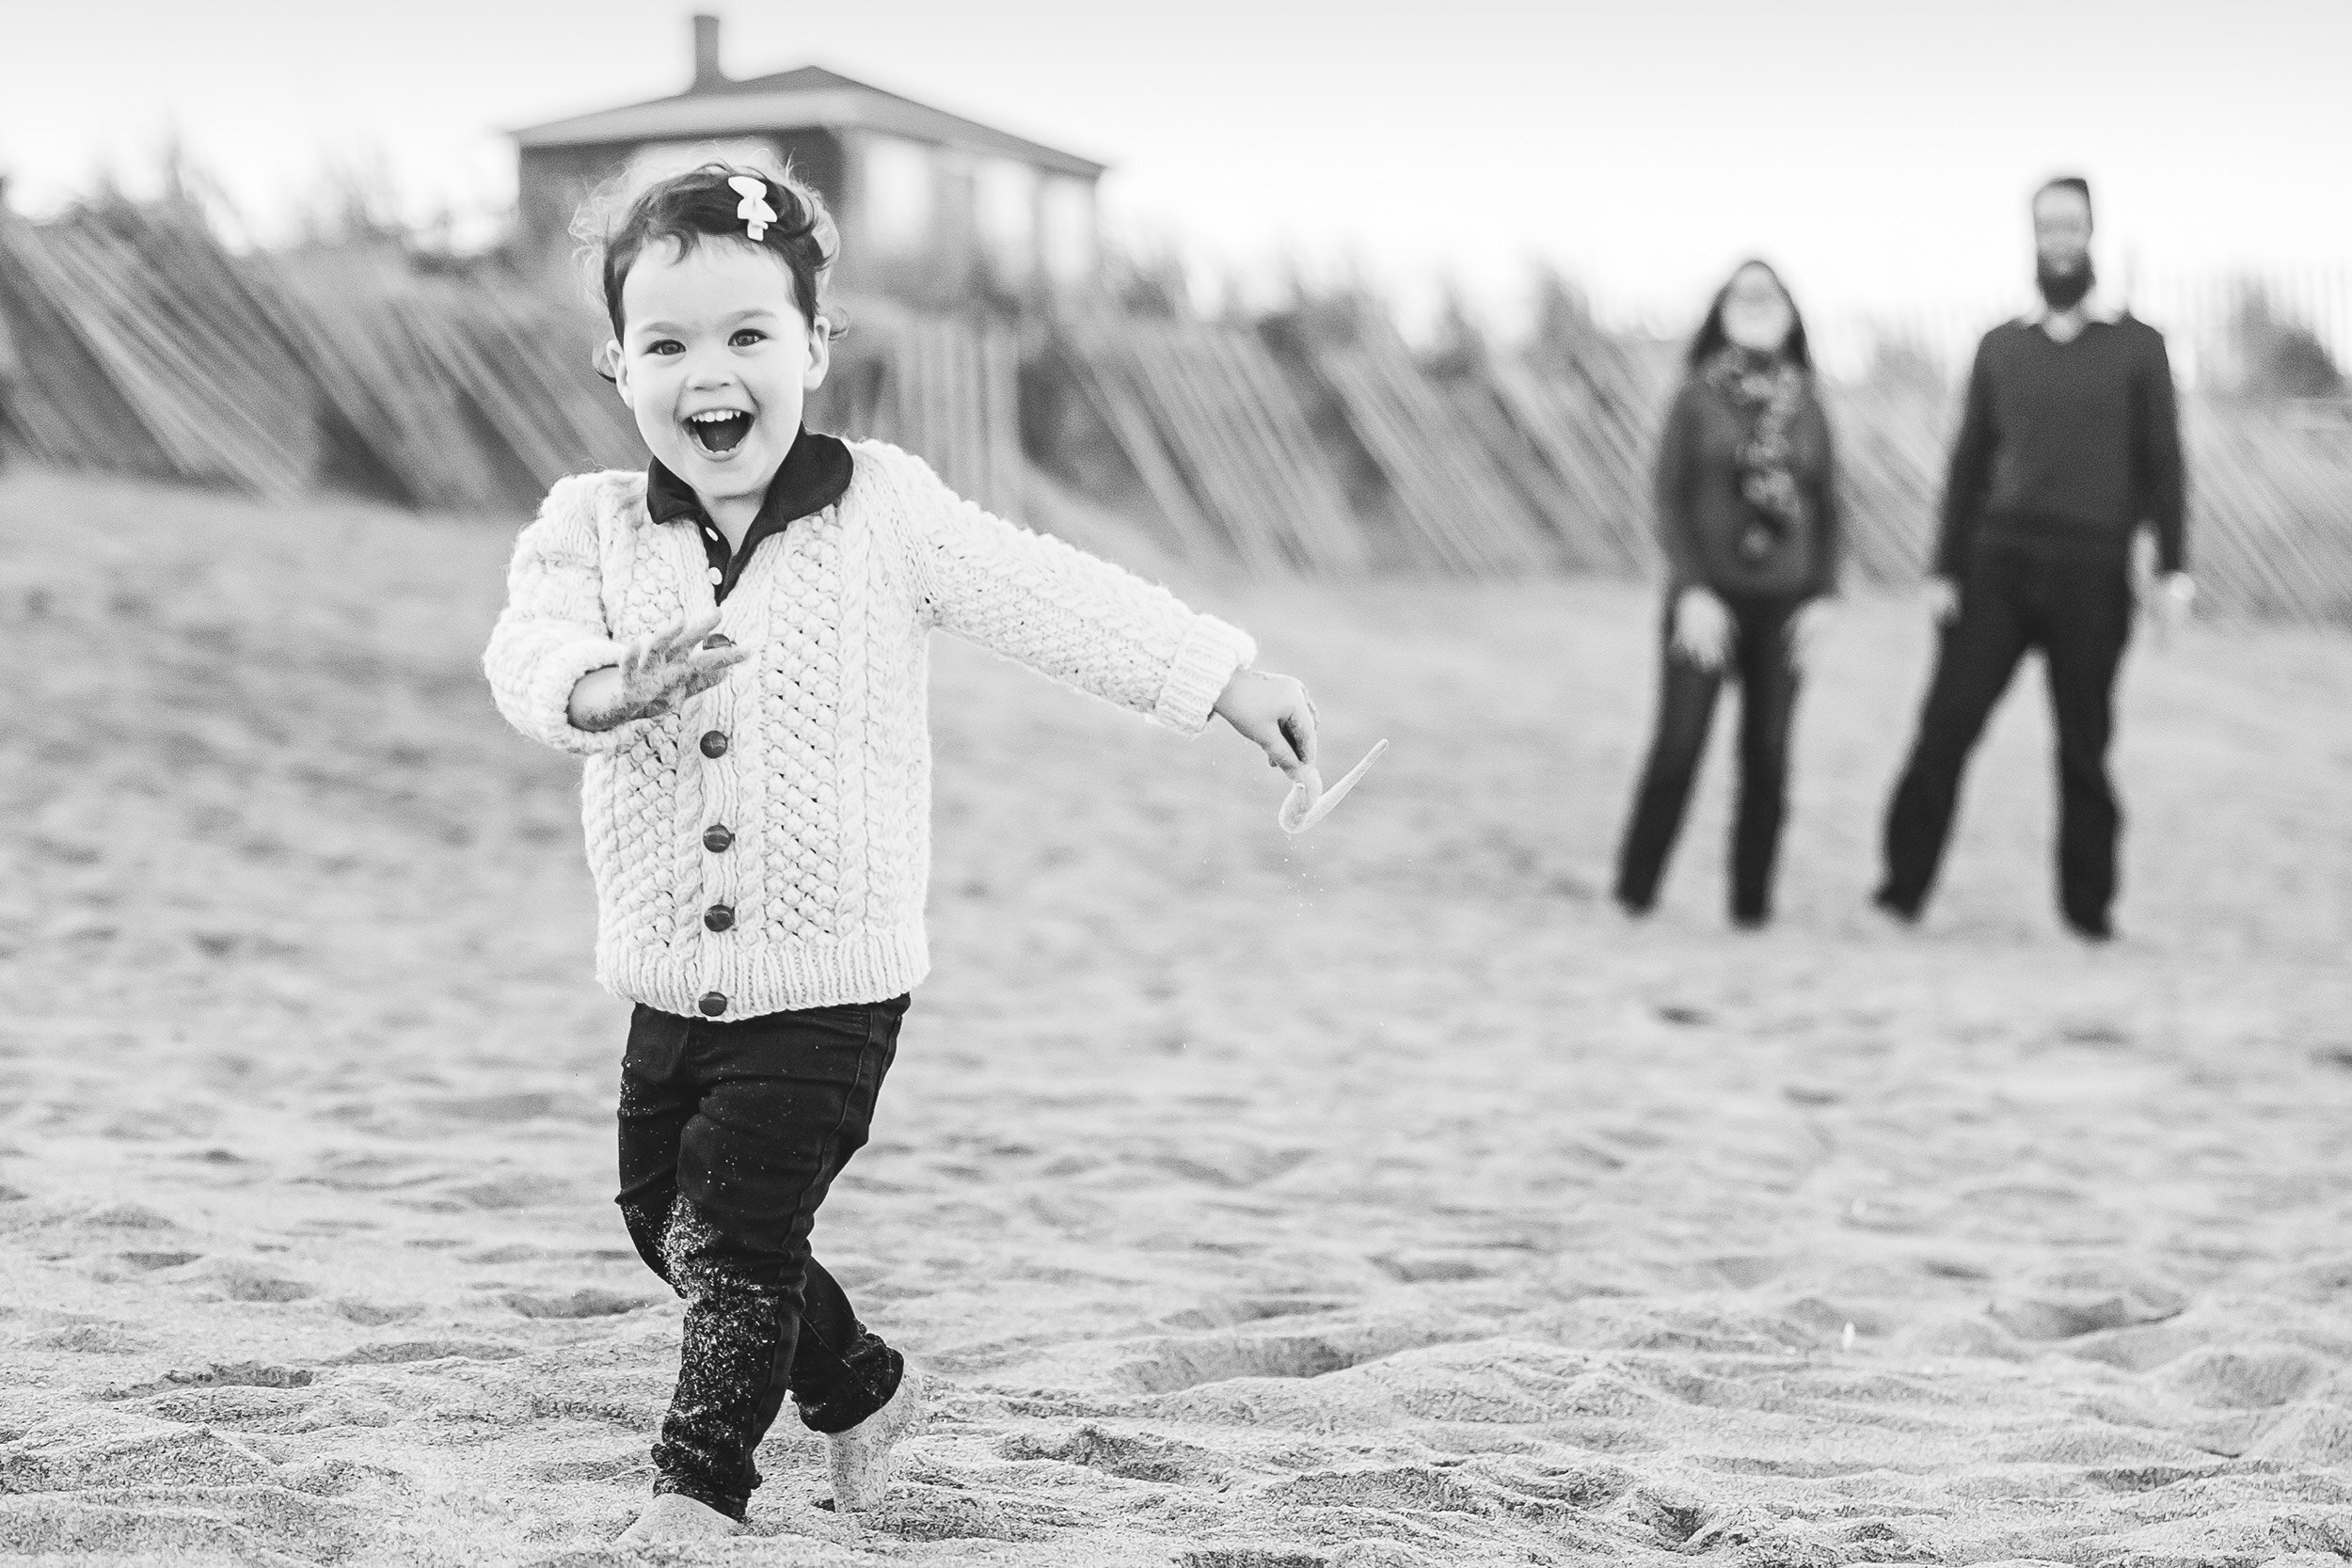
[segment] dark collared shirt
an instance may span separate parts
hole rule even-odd
[[[691,487],[655,458],[648,464],[646,498],[647,512],[656,523],[685,522],[695,528],[703,540],[716,600],[723,603],[749,564],[755,550],[765,539],[838,501],[850,483],[854,465],[849,447],[835,436],[808,431],[803,425],[770,485],[755,519],[739,548],[730,553],[724,538]]]

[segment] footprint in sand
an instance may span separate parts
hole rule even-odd
[[[2135,1293],[2085,1293],[2028,1295],[1996,1302],[1987,1309],[1995,1320],[2023,1340],[2061,1341],[2098,1332],[2163,1322],[2181,1313],[2184,1305],[2176,1298],[2150,1299]]]
[[[1167,1339],[1147,1343],[1120,1369],[1122,1381],[1145,1393],[1164,1394],[1238,1378],[1313,1379],[1410,1349],[1458,1337],[1461,1326],[1449,1315],[1434,1314],[1342,1321],[1311,1332],[1280,1331]]]
[[[192,1388],[230,1386],[282,1389],[310,1387],[315,1377],[310,1370],[257,1361],[243,1361],[166,1371],[163,1376],[147,1383],[123,1386],[110,1392],[108,1398],[128,1399],[165,1391]]]
[[[2334,1305],[2352,1292],[2352,1254],[2338,1253],[2314,1259],[2286,1272],[2276,1283],[2276,1287],[2298,1300],[2317,1305]]]
[[[541,1091],[516,1091],[488,1094],[421,1097],[409,1101],[409,1107],[431,1121],[445,1118],[489,1124],[514,1124],[553,1116],[564,1102],[556,1094]]]
[[[2164,1366],[2155,1381],[2201,1406],[2251,1409],[2283,1405],[2300,1397],[2326,1374],[2327,1363],[2311,1352],[2290,1346],[2205,1347],[2193,1350]]]
[[[314,1286],[272,1266],[253,1259],[227,1257],[215,1257],[157,1272],[156,1278],[197,1287],[199,1294],[241,1303],[281,1304],[304,1300],[317,1293]]]
[[[1401,1543],[1378,1540],[1364,1540],[1345,1544],[1335,1550],[1327,1560],[1331,1568],[1425,1568],[1433,1560],[1422,1552]]]
[[[1340,1298],[1297,1296],[1248,1296],[1211,1302],[1169,1313],[1157,1321],[1157,1324],[1175,1332],[1232,1327],[1288,1316],[1338,1311],[1348,1304]]]
[[[221,1486],[266,1483],[276,1467],[246,1446],[212,1432],[159,1423],[139,1423],[150,1430],[88,1437],[69,1434],[57,1441],[45,1441],[39,1432],[0,1449],[0,1494],[85,1491],[107,1487]]]
[[[25,1348],[87,1354],[129,1354],[145,1351],[154,1343],[153,1339],[112,1322],[83,1322],[29,1335],[20,1341]]]
[[[1508,1495],[1495,1488],[1430,1465],[1393,1465],[1360,1468],[1320,1470],[1263,1486],[1248,1495],[1248,1506],[1269,1509],[1281,1515],[1302,1509],[1337,1509],[1390,1512],[1492,1513]],[[1525,1503],[1540,1508],[1546,1505],[1539,1499],[1525,1499]]]
[[[1406,1284],[1459,1282],[1487,1277],[1497,1272],[1489,1261],[1475,1255],[1454,1250],[1412,1250],[1375,1256],[1369,1261],[1394,1279]]]
[[[448,1174],[449,1168],[406,1156],[389,1156],[366,1150],[332,1149],[319,1157],[316,1170],[293,1178],[294,1181],[324,1186],[341,1192],[370,1193],[416,1186]]]
[[[2287,1410],[2276,1424],[2244,1449],[2246,1458],[2341,1468],[2352,1465],[2352,1409],[2343,1401],[2312,1401]],[[2345,1526],[2340,1538],[2328,1545],[2342,1555],[2352,1556],[2352,1526]]]
[[[115,1255],[119,1261],[132,1268],[149,1271],[179,1267],[199,1260],[203,1254],[182,1250],[129,1250]]]
[[[429,1338],[409,1340],[384,1341],[362,1345],[331,1359],[338,1365],[397,1365],[453,1358],[481,1361],[507,1360],[527,1353],[525,1347],[510,1341],[474,1338]]]
[[[424,1309],[421,1304],[409,1302],[386,1302],[363,1297],[339,1296],[331,1304],[334,1311],[344,1320],[367,1327],[378,1327],[414,1318]]]
[[[1066,1433],[1047,1435],[1021,1433],[1001,1440],[994,1449],[1000,1457],[1016,1462],[1046,1460],[1079,1465],[1121,1479],[1173,1484],[1212,1484],[1231,1471],[1227,1460],[1213,1451],[1170,1438],[1148,1434],[1121,1434],[1089,1421]]]
[[[148,1206],[129,1201],[119,1201],[99,1205],[73,1217],[73,1223],[87,1228],[144,1231],[161,1231],[176,1228],[176,1223],[168,1216]]]
[[[299,1561],[261,1547],[251,1533],[216,1515],[178,1509],[134,1509],[96,1504],[77,1498],[31,1497],[0,1498],[0,1555],[39,1560],[85,1558],[96,1552],[162,1562],[198,1559],[234,1561],[276,1568]]]
[[[479,1180],[451,1184],[442,1190],[443,1196],[413,1200],[416,1207],[437,1210],[464,1207],[485,1210],[512,1210],[564,1204],[574,1200],[573,1184],[550,1177],[529,1171],[510,1171]]]
[[[584,1286],[566,1291],[538,1291],[515,1289],[504,1292],[497,1299],[523,1317],[540,1320],[574,1320],[622,1315],[660,1304],[662,1298],[642,1292],[616,1291],[596,1286]]]
[[[655,1473],[643,1443],[604,1455],[545,1461],[531,1466],[531,1473],[543,1481],[557,1483],[571,1483],[650,1480]]]

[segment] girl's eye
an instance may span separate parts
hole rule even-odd
[[[683,344],[675,339],[664,339],[656,341],[646,345],[645,353],[660,356],[672,356],[683,352]]]
[[[765,340],[766,334],[755,329],[745,328],[737,330],[730,338],[730,345],[736,347],[748,347]]]

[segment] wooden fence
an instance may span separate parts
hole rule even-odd
[[[0,304],[22,379],[0,402],[0,432],[35,460],[60,467],[126,470],[285,499],[329,482],[423,508],[527,513],[557,478],[592,468],[642,467],[647,459],[631,417],[596,368],[610,329],[589,306],[494,270],[461,277],[420,274],[395,252],[352,248],[234,258],[186,208],[112,205],[37,227],[0,212]],[[951,485],[1011,516],[1022,497],[1017,347],[1009,328],[857,303],[851,309],[864,326],[844,343],[842,390],[825,406],[828,428],[896,440],[929,458]]]
[[[267,298],[191,218],[170,213],[154,221],[128,209],[95,213],[38,229],[0,211],[0,310],[8,317],[22,382],[6,409],[14,437],[38,460],[64,467],[106,467],[284,498],[309,485],[319,456],[319,437],[299,360]]]
[[[1018,520],[1022,515],[1025,467],[1019,428],[1019,345],[1013,330],[1000,322],[930,317],[876,298],[843,303],[851,329],[834,346],[832,370],[807,407],[807,423],[852,438],[885,439],[924,456],[948,486],[1003,516]]]
[[[1369,554],[1336,470],[1311,429],[1295,392],[1261,340],[1247,328],[1092,315],[1066,323],[1057,337],[1057,358],[1185,549],[1229,555],[1259,569],[1345,573],[1363,569]]]
[[[950,486],[1009,516],[1033,488],[1023,443],[1023,378],[1056,384],[1092,414],[1088,435],[1058,427],[1041,441],[1099,441],[1126,467],[1178,552],[1270,573],[1357,574],[1384,566],[1482,576],[1569,570],[1646,578],[1658,569],[1648,470],[1677,371],[1671,354],[1600,333],[1510,354],[1483,348],[1425,365],[1382,318],[1356,306],[1242,325],[1092,312],[1031,326],[1027,348],[1005,323],[928,315],[871,298],[849,302],[852,329],[810,415],[818,427],[892,439],[928,457]],[[14,386],[0,382],[0,436],[44,464],[129,470],[283,499],[330,482],[422,507],[518,512],[564,473],[645,461],[632,420],[593,367],[608,328],[591,309],[499,273],[421,277],[397,255],[345,251],[232,258],[186,210],[109,206],[38,227],[0,213],[0,316],[15,352]],[[2225,613],[2352,625],[2352,419],[2191,394],[2183,403],[2191,484],[2191,560],[2211,608]],[[1902,386],[1829,384],[1853,580],[1901,584],[1925,570],[1954,412],[1949,392],[1930,378]],[[1068,452],[1039,451],[1049,467],[1073,471]]]

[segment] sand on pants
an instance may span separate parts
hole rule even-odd
[[[1277,1565],[1720,1562],[2322,1563],[2352,1553],[2352,641],[2326,632],[2204,628],[2126,669],[2118,759],[2131,821],[2119,946],[2089,951],[2058,934],[2050,888],[2051,766],[2037,671],[2029,664],[1972,773],[1946,889],[1922,931],[1892,932],[1865,911],[1879,809],[1908,733],[1930,645],[1915,605],[1866,596],[1846,609],[1805,699],[1778,925],[1735,937],[1723,917],[1726,759],[1719,744],[1659,915],[1633,927],[1607,904],[1607,865],[1653,698],[1650,593],[1612,584],[1257,586],[1178,576],[1314,686],[1335,767],[1384,736],[1391,751],[1338,815],[1297,841],[1275,829],[1281,781],[1230,735],[1185,742],[945,639],[937,645],[935,951],[868,1147],[819,1217],[816,1245],[875,1325],[944,1375],[949,1392],[888,1511],[852,1521],[824,1510],[821,1452],[787,1417],[766,1447],[751,1536],[702,1554],[725,1562]],[[626,1007],[593,988],[575,765],[508,732],[477,673],[513,525],[406,517],[347,503],[275,508],[22,471],[0,483],[0,621],[10,654],[0,831],[0,1558],[187,1563],[596,1562],[647,1494],[646,1447],[674,1374],[680,1308],[631,1255],[612,1202],[612,1101]]]

